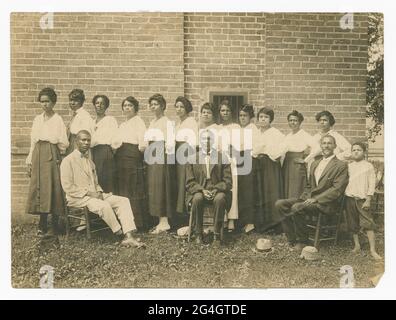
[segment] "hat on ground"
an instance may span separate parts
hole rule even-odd
[[[177,230],[177,235],[181,237],[186,236],[188,236],[189,232],[189,226],[185,226],[180,228]]]
[[[319,259],[319,255],[318,251],[315,247],[311,246],[305,246],[302,250],[300,257],[306,260],[310,260],[311,261]]]
[[[270,251],[272,248],[272,243],[270,239],[260,238],[259,238],[256,243],[256,249],[259,251]]]

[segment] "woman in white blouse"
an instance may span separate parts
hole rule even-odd
[[[338,159],[343,160],[349,160],[351,153],[351,145],[347,139],[342,135],[333,129],[333,127],[335,124],[335,118],[331,112],[325,110],[316,114],[315,118],[318,124],[319,132],[312,137],[315,143],[315,147],[311,151],[310,155],[304,161],[311,164],[314,159],[318,159],[322,154],[320,146],[320,142],[321,138],[325,135],[330,135],[334,137],[336,141],[336,148],[334,152]]]
[[[74,151],[77,147],[76,140],[77,133],[82,130],[87,130],[92,136],[94,126],[94,122],[89,113],[84,109],[83,105],[85,101],[85,95],[83,89],[73,89],[69,94],[69,106],[73,113],[72,117],[67,127],[67,131],[69,142],[69,146],[66,151],[67,155]]]
[[[149,127],[145,135],[145,140],[150,142],[145,154],[145,160],[147,163],[149,210],[151,215],[158,218],[158,225],[153,229],[152,234],[157,234],[170,230],[169,218],[173,218],[175,212],[176,196],[176,179],[174,159],[175,154],[175,141],[174,124],[164,114],[166,107],[166,101],[161,94],[156,94],[149,98],[149,103],[150,109],[155,117],[151,122]]]
[[[215,119],[216,110],[213,104],[208,102],[206,102],[201,106],[200,110],[199,123],[199,127],[200,131],[203,130],[212,130],[215,135],[217,130],[218,126]]]
[[[237,123],[233,122],[231,105],[228,100],[223,100],[219,106],[219,124],[218,129],[219,147],[222,152],[226,152],[230,158],[232,177],[232,204],[230,209],[227,215],[228,221],[228,230],[232,232],[235,228],[234,221],[238,219],[238,175],[236,163],[236,160],[234,156],[235,152],[239,152],[240,146],[238,141],[233,141],[233,131],[239,131],[240,127]]]
[[[257,225],[260,231],[274,227],[281,221],[281,217],[277,215],[274,206],[276,200],[283,198],[283,183],[282,179],[280,159],[283,152],[283,147],[282,143],[284,139],[284,135],[277,129],[271,126],[274,119],[274,111],[270,108],[264,107],[259,110],[257,116],[257,125],[258,129],[253,140],[253,156],[257,158]]]
[[[26,211],[30,214],[38,214],[40,217],[38,235],[40,236],[45,235],[48,231],[47,221],[48,213],[52,215],[52,229],[49,233],[58,234],[58,218],[65,213],[65,206],[60,179],[59,165],[61,160],[61,154],[64,154],[69,144],[64,123],[61,117],[53,111],[57,98],[55,91],[51,88],[44,88],[39,92],[38,99],[44,112],[34,118],[31,134],[31,144],[29,153],[26,162],[30,178],[30,183]]]
[[[299,198],[303,192],[307,181],[307,168],[304,159],[310,152],[315,147],[315,143],[312,136],[303,129],[300,128],[301,124],[304,120],[303,115],[294,109],[287,117],[288,122],[291,132],[285,136],[284,147],[285,157],[282,168],[284,187],[284,195],[286,199],[291,198]]]
[[[186,176],[186,160],[194,154],[196,149],[198,132],[198,125],[195,119],[190,114],[192,111],[192,104],[188,99],[182,96],[176,97],[175,104],[176,114],[179,118],[179,121],[176,126],[176,168],[177,190],[176,212],[182,216],[178,217],[181,218],[185,216],[187,212],[185,202]],[[185,224],[188,220],[178,219],[181,225]]]
[[[122,105],[122,110],[127,120],[121,124],[113,137],[112,143],[112,147],[115,151],[116,182],[115,194],[129,198],[134,217],[135,224],[139,232],[146,232],[151,226],[151,217],[148,212],[147,193],[147,185],[145,167],[143,155],[148,143],[144,139],[144,135],[146,130],[146,126],[142,118],[138,115],[139,103],[134,97],[130,96],[123,100]]]
[[[114,191],[114,181],[115,169],[113,152],[111,146],[113,136],[118,127],[117,121],[113,116],[109,116],[105,114],[110,104],[109,98],[104,95],[95,95],[92,101],[97,115],[94,124],[94,129],[91,140],[91,145],[92,159],[95,164],[97,172],[99,185],[100,185],[105,193],[109,193]]]
[[[239,111],[239,121],[241,128],[240,142],[241,147],[240,156],[240,160],[237,165],[238,171],[238,205],[239,219],[245,233],[248,233],[254,230],[256,207],[256,183],[257,175],[252,157],[252,147],[253,145],[252,140],[257,128],[255,124],[250,121],[254,118],[254,110],[252,104],[244,104]],[[250,168],[246,167],[250,164]],[[246,161],[248,159],[251,161]]]

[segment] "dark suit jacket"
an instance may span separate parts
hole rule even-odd
[[[324,170],[317,185],[314,173],[321,159],[314,161],[311,166],[310,173],[309,182],[300,198],[304,200],[311,198],[316,198],[318,207],[325,213],[331,213],[337,207],[337,202],[344,193],[349,180],[347,163],[340,160],[335,156],[328,164]]]
[[[216,151],[211,152],[210,171],[210,175],[213,188],[218,190],[218,192],[222,192],[226,194],[227,207],[226,205],[228,211],[232,203],[231,202],[232,177],[230,164],[222,164],[223,155]],[[206,173],[206,167],[205,163],[200,163],[205,157],[200,151],[196,153],[196,164],[186,164],[186,201],[187,207],[192,200],[194,193],[201,192],[204,190],[207,180]]]

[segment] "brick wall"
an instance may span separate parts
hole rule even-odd
[[[336,121],[335,129],[345,135],[348,139],[361,138],[365,136],[366,80],[367,47],[368,43],[367,32],[367,16],[363,14],[354,14],[354,28],[344,30],[340,28],[339,22],[343,14],[284,14],[280,13],[272,14],[265,13],[265,19],[266,23],[265,102],[274,105],[278,116],[277,123],[281,129],[286,129],[286,114],[293,109],[297,109],[303,113],[306,119],[304,125],[311,133],[315,133],[315,123],[314,116],[319,110],[327,109],[335,115]]]
[[[255,105],[263,103],[264,97],[263,93],[265,49],[265,32],[266,28],[264,15],[260,13],[186,13],[184,17],[184,52],[185,74],[185,95],[198,107],[204,102],[209,101],[209,91],[226,91],[247,92],[249,102]]]
[[[201,103],[208,101],[210,91],[224,91],[247,92],[248,101],[256,106],[273,105],[276,113],[274,125],[287,132],[286,116],[293,108],[303,112],[305,117],[304,128],[313,133],[315,129],[314,114],[326,108],[335,114],[337,122],[335,128],[350,139],[365,136],[365,103],[367,44],[367,20],[364,14],[354,14],[354,29],[344,31],[338,26],[342,14],[196,13],[54,13],[54,29],[42,30],[39,25],[41,14],[14,13],[11,17],[11,87],[12,211],[14,217],[23,217],[28,181],[25,174],[24,161],[29,147],[29,136],[33,118],[42,111],[36,100],[39,90],[46,86],[54,86],[58,94],[57,112],[62,115],[67,124],[70,118],[67,95],[75,86],[84,89],[87,97],[86,108],[93,116],[94,110],[90,101],[96,93],[107,94],[112,102],[108,112],[122,122],[120,103],[125,96],[134,95],[141,103],[141,114],[146,121],[152,116],[146,110],[148,97],[155,92],[161,92],[168,101],[167,115],[174,119],[173,103],[176,96],[185,94],[193,103],[195,115]]]
[[[54,29],[41,30],[39,22],[42,14],[13,13],[11,17],[11,41],[12,45],[11,62],[12,67],[11,76],[12,89],[11,96],[12,193],[12,211],[16,216],[24,211],[26,194],[29,182],[25,174],[24,160],[28,151],[30,130],[34,116],[42,112],[37,100],[37,95],[40,89],[46,86],[53,86],[58,94],[58,102],[55,108],[67,124],[70,118],[67,95],[75,87],[84,89],[87,100],[85,104],[86,109],[94,116],[94,110],[91,100],[94,95],[100,93],[108,95],[112,104],[107,112],[122,121],[120,101],[128,95],[134,95],[141,103],[141,114],[146,120],[151,116],[147,111],[148,97],[154,93],[161,92],[169,104],[168,114],[174,114],[171,104],[178,95],[183,95],[184,87],[183,62],[183,14],[179,13],[54,13]]]

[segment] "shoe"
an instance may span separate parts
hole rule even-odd
[[[86,225],[81,225],[77,227],[76,230],[76,231],[80,232],[86,230]]]
[[[145,247],[145,244],[136,240],[135,238],[131,237],[127,238],[124,238],[121,242],[120,244],[123,246],[132,246],[138,248]]]
[[[170,230],[170,228],[166,229],[155,228],[149,233],[151,234],[158,235],[158,234],[166,232]]]
[[[245,234],[249,234],[253,232],[255,229],[255,227],[254,226],[250,226],[246,225],[244,228],[244,230]]]

